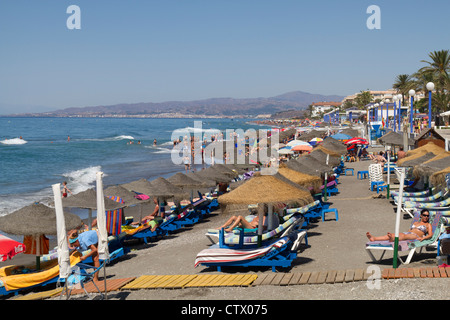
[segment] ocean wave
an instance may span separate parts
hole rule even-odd
[[[26,144],[27,142],[26,140],[18,138],[12,138],[14,139],[9,139],[1,140],[0,143],[6,145],[19,145]]]
[[[170,154],[172,151],[172,149],[169,149],[156,146],[145,146],[145,148],[154,149],[155,149],[154,153],[161,154]]]
[[[130,135],[119,135],[119,136],[104,138],[91,138],[81,139],[79,140],[90,141],[111,141],[128,140],[132,140],[136,139],[132,136]]]
[[[68,187],[72,192],[74,194],[87,190],[93,187],[96,180],[96,173],[101,171],[101,166],[93,166],[65,173],[61,175],[67,179]]]

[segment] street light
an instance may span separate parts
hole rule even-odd
[[[413,133],[413,104],[414,100],[415,90],[411,89],[409,92],[409,95],[411,99],[410,116],[410,133]]]
[[[402,100],[402,96],[403,95],[399,94],[397,96],[399,102],[398,107],[398,118],[397,116],[398,122],[398,129],[400,132],[401,124],[401,110]]]
[[[395,133],[396,131],[396,104],[398,100],[399,100],[397,95],[394,95],[393,98],[394,102],[394,106],[393,123],[393,129]]]
[[[435,86],[433,82],[428,82],[426,85],[426,87],[429,92],[429,102],[428,119],[428,128],[431,128],[431,124],[432,106],[432,91],[434,90]]]

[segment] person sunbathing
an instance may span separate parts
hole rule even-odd
[[[426,240],[431,238],[433,234],[431,225],[429,221],[430,214],[428,210],[424,209],[421,212],[421,221],[413,223],[411,229],[407,232],[403,233],[399,233],[399,241],[408,240],[417,240],[421,241]],[[394,234],[388,232],[386,236],[377,236],[375,237],[370,234],[370,232],[367,232],[366,235],[369,241],[387,241],[394,242],[395,238]]]
[[[220,227],[219,228],[219,229],[226,228],[225,230],[226,232],[230,232],[236,227],[241,227],[247,229],[257,229],[259,224],[259,216],[255,215],[254,217],[252,214],[252,219],[249,221],[244,217],[240,215],[238,216],[232,216],[225,224]],[[266,227],[265,222],[266,224],[266,217],[264,214],[263,221],[263,226]]]

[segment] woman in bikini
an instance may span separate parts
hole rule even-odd
[[[409,231],[404,233],[399,233],[399,241],[406,240],[417,240],[421,241],[426,240],[431,238],[433,234],[431,225],[429,222],[430,214],[428,210],[424,209],[421,212],[421,219],[419,222],[415,222]],[[368,231],[366,235],[370,241],[388,241],[393,242],[395,238],[394,234],[388,232],[387,235],[383,236],[373,237]]]

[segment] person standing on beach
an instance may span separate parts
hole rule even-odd
[[[72,233],[69,237],[69,249],[75,249],[81,252],[87,251],[90,248],[90,252],[80,258],[81,262],[85,260],[91,256],[94,263],[95,268],[99,268],[100,264],[98,250],[98,235],[96,230],[89,230],[91,231],[86,231],[79,234],[76,232]],[[99,281],[98,272],[94,273],[94,281],[97,282]]]
[[[68,191],[72,196],[72,193],[68,187],[67,188],[67,183],[65,180],[63,183],[62,197],[65,198],[68,196]]]

